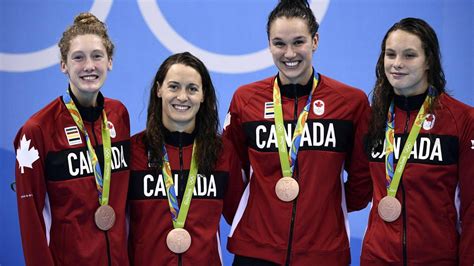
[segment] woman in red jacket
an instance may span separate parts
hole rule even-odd
[[[369,219],[368,229],[364,239],[361,260],[362,265],[474,265],[474,189],[473,182],[474,172],[472,140],[474,140],[474,109],[456,100],[447,94],[445,90],[446,82],[441,64],[438,40],[435,32],[424,20],[413,18],[405,18],[393,25],[386,34],[382,42],[382,48],[376,68],[377,80],[372,99],[372,116],[369,131],[370,170],[374,186],[373,204]]]
[[[74,24],[65,31],[58,45],[61,53],[61,71],[68,76],[69,86],[61,97],[57,98],[30,118],[18,132],[15,141],[17,163],[16,172],[16,182],[19,218],[25,261],[27,265],[128,265],[125,219],[125,210],[128,187],[128,152],[130,133],[129,114],[121,102],[104,97],[100,91],[111,69],[114,46],[109,38],[105,24],[90,13],[81,13],[74,19]]]
[[[362,140],[367,128],[370,109],[366,94],[360,90],[342,83],[316,71],[313,67],[313,55],[319,44],[318,24],[307,0],[281,0],[268,16],[267,33],[269,49],[278,72],[273,76],[239,87],[233,95],[226,121],[224,136],[234,144],[249,181],[231,228],[228,244],[229,251],[235,254],[233,265],[290,265],[295,266],[318,265],[350,265],[350,255],[347,212],[364,208],[370,200],[372,186]],[[347,182],[342,179],[344,169],[348,175]]]
[[[218,133],[219,124],[215,91],[209,74],[204,64],[192,54],[187,52],[169,56],[157,71],[150,93],[146,130],[133,136],[131,142],[131,172],[129,196],[130,208],[130,257],[133,265],[222,265],[220,248],[219,223],[222,214],[231,223],[243,186],[239,165],[231,146],[224,144]]]

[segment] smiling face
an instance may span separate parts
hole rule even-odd
[[[402,30],[397,30],[390,33],[385,44],[384,66],[385,74],[390,83],[394,89],[395,95],[412,96],[424,93],[428,87],[428,68],[425,53],[420,38],[415,35]]]
[[[175,64],[170,67],[162,84],[158,84],[159,88],[156,96],[162,99],[162,118],[164,126],[171,131],[175,131],[191,133],[195,127],[196,116],[199,110],[201,103],[204,102],[204,96],[201,77],[199,73],[192,67],[181,64]]]
[[[293,18],[279,17],[273,21],[270,28],[269,35],[269,43],[270,51],[272,55],[274,63],[279,70],[279,77],[282,84],[298,84],[305,85],[308,81],[312,74],[312,62],[313,52],[317,49],[318,41],[318,34],[313,38],[308,28],[306,21],[300,18]]]
[[[71,89],[73,93],[82,105],[87,106],[95,105],[98,92],[105,82],[107,75],[107,71],[111,70],[112,66],[112,61],[108,56],[104,45],[101,38],[99,36],[92,34],[88,34],[84,35],[79,35],[72,39],[70,43],[70,48],[67,54],[67,60],[61,62],[61,68],[62,72],[68,75]]]

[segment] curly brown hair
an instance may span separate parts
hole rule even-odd
[[[445,89],[446,83],[444,72],[441,63],[441,56],[439,44],[437,36],[434,30],[428,23],[421,19],[415,18],[404,18],[392,26],[385,35],[381,44],[381,50],[376,67],[376,81],[374,89],[371,93],[372,97],[371,101],[372,109],[371,117],[367,139],[367,153],[379,145],[382,145],[385,138],[385,132],[387,113],[394,96],[394,90],[385,74],[384,65],[384,61],[386,41],[390,34],[397,30],[401,30],[416,35],[421,41],[423,50],[425,54],[428,67],[427,73],[428,83],[432,88],[434,93],[434,97],[429,110],[433,114],[438,104],[438,98],[441,93],[446,93]]]
[[[196,125],[194,131],[196,135],[196,155],[199,172],[208,175],[213,171],[222,147],[222,143],[219,131],[219,122],[216,93],[209,73],[203,62],[189,52],[185,52],[169,56],[161,65],[156,74],[151,87],[148,107],[147,124],[144,137],[144,141],[150,152],[150,161],[156,162],[157,171],[161,171],[164,139],[164,125],[162,119],[162,98],[157,97],[158,84],[162,84],[171,66],[175,64],[182,64],[190,67],[194,69],[200,74],[202,82],[204,97],[204,101],[200,106],[199,110],[196,116]]]
[[[112,59],[114,50],[114,45],[108,35],[107,30],[106,24],[102,22],[95,16],[91,13],[87,12],[83,12],[75,17],[73,25],[69,26],[63,33],[58,45],[60,49],[61,56],[61,60],[66,63],[67,59],[67,55],[70,49],[71,40],[80,35],[93,34],[98,36],[101,38],[109,59]]]

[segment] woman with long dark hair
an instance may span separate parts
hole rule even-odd
[[[369,106],[365,93],[319,73],[313,67],[313,55],[319,44],[318,24],[307,1],[301,0],[284,0],[279,2],[268,17],[267,30],[269,48],[278,71],[276,75],[238,88],[233,97],[226,121],[224,137],[233,142],[248,178],[248,184],[233,223],[227,248],[235,254],[234,265],[348,265],[350,261],[347,212],[364,208],[371,198],[371,187],[367,158],[364,153],[362,137],[367,129]],[[344,169],[348,174],[347,183],[342,179]]]
[[[473,184],[474,170],[474,150],[472,142],[474,138],[474,109],[456,100],[447,94],[445,88],[446,82],[441,63],[440,49],[436,33],[428,23],[418,18],[405,18],[394,24],[387,32],[382,42],[381,51],[376,68],[377,79],[372,98],[372,115],[369,128],[368,141],[368,151],[370,159],[370,170],[374,186],[373,206],[370,214],[368,228],[364,240],[361,261],[363,265],[474,265],[474,188]]]
[[[239,164],[232,151],[232,146],[224,144],[218,132],[219,125],[216,94],[208,70],[200,60],[188,52],[169,56],[158,69],[151,88],[148,109],[147,125],[146,130],[132,137],[131,172],[129,197],[130,207],[130,256],[133,265],[221,265],[219,223],[221,214],[231,223],[243,186]]]

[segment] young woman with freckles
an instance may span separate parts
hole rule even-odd
[[[125,217],[125,211],[129,173],[128,168],[130,128],[128,112],[121,102],[104,97],[100,91],[112,66],[114,46],[107,33],[106,25],[90,13],[81,13],[75,19],[73,25],[67,28],[58,44],[61,54],[61,71],[68,77],[69,85],[62,95],[32,116],[19,131],[14,142],[17,153],[16,184],[19,217],[23,248],[26,265],[128,265]]]

